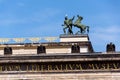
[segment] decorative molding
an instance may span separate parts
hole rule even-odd
[[[58,39],[58,37],[45,37],[44,39],[49,42],[52,42]]]
[[[23,38],[13,38],[13,40],[17,43],[21,43],[25,41],[27,39]]]
[[[0,43],[8,43],[10,40],[10,38],[0,38]]]
[[[29,40],[33,43],[39,42],[41,39],[42,38],[36,37],[32,38],[28,38],[28,40]]]
[[[60,38],[58,37],[28,37],[26,38],[0,38],[0,44],[8,43],[26,43],[27,41],[28,40],[32,43],[36,43],[41,41],[39,40],[45,40],[49,42],[52,42]],[[15,42],[13,42],[13,41],[14,41]],[[26,41],[26,42],[25,42],[25,41]]]

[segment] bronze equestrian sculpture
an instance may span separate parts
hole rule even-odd
[[[83,17],[82,17],[78,15],[77,14],[77,19],[73,24],[74,17],[73,15],[73,18],[70,19],[69,20],[67,16],[65,17],[64,24],[61,25],[65,27],[63,28],[64,34],[73,34],[72,26],[76,27],[80,29],[81,30],[76,33],[76,34],[80,33],[83,34],[87,31],[88,34],[89,32],[89,26],[88,26],[81,24],[81,22],[83,19]],[[68,29],[68,33],[66,33],[66,29]]]

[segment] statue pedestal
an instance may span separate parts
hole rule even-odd
[[[71,53],[77,52],[78,49],[78,53],[89,53],[93,52],[93,48],[91,43],[89,39],[89,36],[86,34],[72,35],[68,35],[62,34],[64,35],[60,35],[60,43],[66,44],[67,43],[71,44],[70,47],[71,49]],[[74,48],[77,49],[75,51]],[[76,46],[79,48],[75,48],[76,47]],[[65,45],[64,44],[64,46],[65,46]]]
[[[89,40],[89,38],[87,34],[83,34],[75,35],[66,35],[62,34],[64,35],[60,35],[60,42],[88,42]]]

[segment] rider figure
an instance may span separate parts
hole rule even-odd
[[[66,15],[64,22],[64,26],[63,30],[66,35],[66,31],[64,31],[68,28],[69,22],[68,17]]]
[[[69,34],[73,34],[72,27],[72,22],[74,18],[74,16],[72,19],[68,19],[68,17],[66,15],[64,22],[65,23],[61,26],[64,26],[63,30],[66,35],[66,31],[65,31],[68,27],[68,32]]]

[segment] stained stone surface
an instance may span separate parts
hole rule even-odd
[[[119,80],[120,78],[120,73],[89,73],[81,74],[71,73],[73,74],[69,73],[71,74],[67,73],[69,74],[14,74],[4,75],[0,75],[0,80]]]
[[[49,55],[35,55],[27,56],[29,55],[15,56],[0,56],[0,73],[0,80],[119,80],[120,78],[120,65],[119,61],[120,59],[120,55],[119,53],[113,54],[114,53],[108,54],[104,54],[96,53],[94,54],[69,54]],[[51,65],[59,65],[59,63],[65,64],[69,64],[68,72],[65,72],[63,66],[63,70],[58,69],[56,72],[56,69],[55,67],[55,72],[50,72],[47,67],[47,72],[44,73],[44,71],[42,72],[38,71],[38,73],[35,68],[35,70],[25,71],[21,71],[16,66],[15,68],[17,69],[13,69],[13,65],[18,64],[20,64],[24,66],[24,64],[31,64],[29,63],[34,63],[38,64],[45,63]],[[73,68],[77,63],[75,62],[81,63],[82,61],[83,66],[88,65],[88,69],[86,68],[84,72],[84,67],[83,68],[83,70],[76,70],[79,72],[75,72],[74,68]],[[7,67],[7,71],[2,71],[2,68]],[[99,68],[95,67],[97,64]],[[10,71],[12,68],[14,71]],[[76,66],[77,68],[75,69],[78,69],[78,66]],[[10,66],[8,65],[6,64],[10,64]],[[98,64],[102,64],[102,66],[100,65]],[[16,71],[14,70],[19,70],[19,71]],[[73,65],[72,65],[73,63],[75,64]],[[1,66],[5,66],[3,67],[1,67]],[[60,72],[61,70],[62,72],[62,73]],[[91,64],[89,65],[87,64]],[[73,66],[70,66],[71,65]],[[33,68],[34,70],[34,67]]]
[[[60,35],[60,42],[82,42],[87,41],[85,42],[89,41],[89,38],[87,34],[82,34],[84,35],[80,34],[82,35]]]
[[[19,44],[8,45],[6,46],[12,47],[13,51],[13,54],[9,55],[4,55],[4,53],[3,51],[5,46],[7,45],[1,45],[0,48],[0,80],[119,80],[120,78],[120,52],[108,53],[110,54],[99,52],[95,53],[92,46],[91,41],[90,43],[88,35],[61,35],[60,37],[61,41],[57,43],[57,42],[44,43],[32,44],[27,45],[29,44],[23,45],[25,44],[17,45]],[[76,45],[80,46],[80,51],[85,52],[83,53],[71,53],[71,46],[74,46],[72,45]],[[46,47],[46,52],[48,53],[41,54],[37,54],[37,46],[39,46],[41,45]]]

